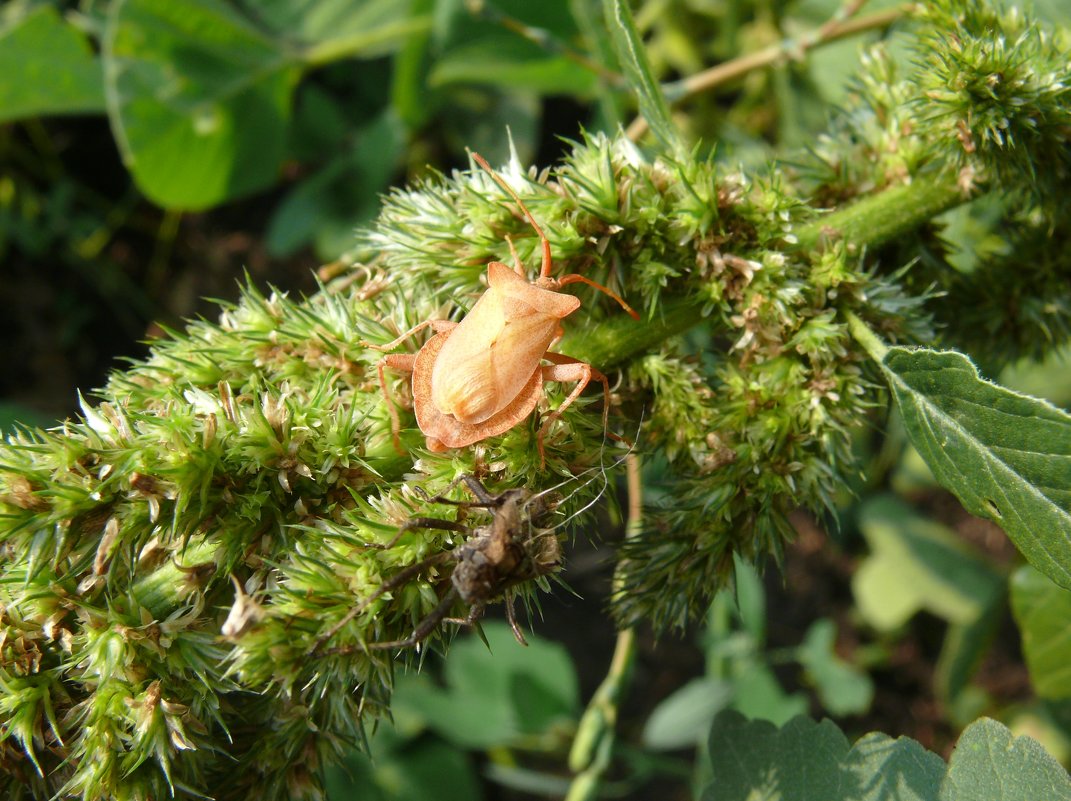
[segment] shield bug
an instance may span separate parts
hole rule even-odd
[[[529,281],[512,242],[507,238],[515,267],[491,261],[487,269],[487,289],[460,323],[434,319],[420,324],[386,345],[364,344],[388,352],[424,328],[431,327],[434,333],[415,354],[389,354],[378,363],[379,382],[390,411],[395,447],[401,451],[398,435],[400,423],[383,374],[386,368],[412,373],[414,412],[429,449],[438,452],[463,447],[507,431],[531,414],[542,397],[544,381],[576,382],[576,386],[556,410],[549,413],[536,438],[541,461],[545,461],[543,439],[552,423],[571,405],[593,379],[603,384],[603,423],[606,430],[610,393],[607,377],[586,362],[548,351],[552,343],[564,334],[560,321],[581,307],[580,298],[559,291],[568,284],[583,283],[609,296],[637,321],[640,316],[612,290],[576,273],[553,278],[550,243],[538,223],[515,191],[475,152],[472,157],[515,201],[540,239],[542,258],[539,278]]]

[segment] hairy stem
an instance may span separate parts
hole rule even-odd
[[[581,720],[569,757],[569,766],[576,774],[565,801],[585,801],[598,796],[598,786],[610,763],[618,714],[618,705],[629,685],[635,653],[635,631],[632,626],[619,631],[610,665],[606,676],[595,693]],[[639,457],[631,453],[626,460],[629,507],[626,537],[638,536],[642,528],[642,482]],[[620,562],[613,580],[613,592],[619,592],[625,582]]]
[[[873,248],[884,244],[930,220],[935,216],[968,200],[970,193],[957,184],[954,177],[945,172],[916,178],[910,183],[893,186],[820,218],[798,232],[798,247],[803,250],[813,250],[821,246],[825,240],[843,239],[852,249]]]

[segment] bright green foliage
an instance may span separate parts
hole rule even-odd
[[[465,748],[485,749],[542,735],[556,727],[568,727],[576,717],[579,705],[579,690],[576,672],[562,645],[533,637],[526,648],[517,643],[508,626],[494,621],[483,626],[482,637],[467,637],[453,647],[445,665],[444,688],[435,687],[425,676],[410,676],[401,682],[392,704],[392,714],[399,726],[429,728],[450,742]]]
[[[32,115],[82,113],[102,110],[104,106],[101,67],[84,37],[61,20],[53,7],[41,6],[24,16],[6,22],[0,15],[0,74],[7,76],[0,86],[0,122]]]
[[[163,0],[126,0],[114,4],[105,41],[106,70],[109,114],[127,165],[151,199],[167,207],[196,210],[261,189],[274,182],[282,158],[290,98],[298,76],[297,64],[279,54],[275,43],[224,3],[212,0],[180,5]]]
[[[1025,736],[1015,737],[1004,725],[984,717],[967,728],[960,738],[949,765],[948,773],[942,785],[938,801],[1038,801],[1068,801],[1071,797],[1071,779],[1061,765],[1046,752],[1037,741]]]
[[[736,712],[725,712],[715,719],[709,742],[713,779],[702,795],[702,801],[922,801],[936,801],[943,770],[941,759],[908,738],[893,739],[878,733],[868,735],[852,746],[838,727],[828,720],[817,723],[805,717],[796,717],[779,729],[766,721],[748,721]]]
[[[859,526],[872,552],[853,576],[853,591],[859,610],[869,625],[886,632],[902,625],[913,615],[924,610],[955,623],[972,623],[990,611],[1002,595],[1003,579],[989,564],[944,526],[914,514],[906,504],[886,496],[869,500],[860,511]]]
[[[668,105],[662,89],[653,76],[646,54],[642,38],[637,30],[629,4],[620,0],[603,0],[603,16],[609,28],[610,37],[628,84],[636,91],[640,114],[646,121],[664,149],[675,156],[683,155],[683,145],[680,134],[671,122]]]
[[[1071,697],[1071,591],[1058,586],[1036,570],[1025,565],[1012,576],[1011,591],[1012,608],[1022,636],[1024,654],[1036,692],[1043,698],[1064,699]]]
[[[1061,766],[1035,741],[1025,737],[1014,738],[1008,729],[994,720],[982,719],[969,726],[961,736],[947,770],[939,757],[908,738],[892,739],[878,732],[866,735],[850,747],[844,734],[829,720],[818,723],[799,716],[779,729],[764,721],[747,721],[735,712],[725,712],[714,721],[709,745],[714,777],[702,795],[703,801],[902,801],[1062,801],[1071,797],[1071,780]]]
[[[834,715],[839,716],[864,713],[869,707],[874,693],[873,683],[866,673],[838,656],[834,650],[837,632],[835,624],[826,618],[812,624],[797,652],[799,661],[813,684],[824,708]]]
[[[981,380],[969,359],[958,353],[894,348],[881,361],[913,443],[941,484],[952,490],[970,512],[1000,525],[1032,564],[1062,586],[1071,586],[1071,416],[1043,401],[1030,398]]]
[[[304,69],[341,56],[373,57],[396,47],[401,40],[428,27],[427,17],[409,14],[406,5],[388,0],[342,3],[332,0],[298,4],[252,4],[244,11],[220,0],[185,0],[180,4],[161,0],[116,0],[111,6],[102,52],[110,121],[125,161],[145,194],[164,207],[196,211],[268,187],[277,181],[289,132],[293,91]]]
[[[646,747],[657,750],[670,750],[691,747],[700,742],[709,729],[710,723],[716,713],[727,707],[733,696],[733,685],[724,680],[711,677],[701,677],[691,681],[681,687],[659,704],[646,722],[643,733],[643,742]]]

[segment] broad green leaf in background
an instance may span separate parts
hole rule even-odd
[[[1071,592],[1056,585],[1038,571],[1028,566],[1023,566],[1012,576],[1011,587],[1012,609],[1022,637],[1023,650],[1034,687],[1039,696],[1052,699],[1071,699]]]
[[[874,688],[869,676],[858,668],[838,657],[834,649],[836,640],[836,628],[832,620],[824,619],[815,622],[808,631],[803,643],[797,650],[797,657],[815,687],[824,708],[833,714],[839,716],[863,713],[868,709],[873,698]]]
[[[617,65],[613,44],[603,20],[601,4],[600,0],[569,0],[569,8],[581,34],[586,42],[589,55],[605,70],[610,73],[617,73]],[[600,91],[597,96],[598,110],[590,130],[604,132],[610,135],[625,124],[625,99],[620,92]]]
[[[427,73],[432,36],[431,25],[425,30],[410,34],[398,50],[393,61],[391,92],[391,107],[408,128],[415,129],[424,124],[432,114],[431,101],[427,87]],[[436,9],[436,0],[411,0],[411,10],[412,14],[429,15]]]
[[[969,359],[958,352],[889,348],[881,363],[904,420],[910,439],[942,485],[954,493],[970,513],[995,521],[1005,531],[1029,562],[1061,586],[1071,588],[1071,416],[1044,401],[1021,395],[981,379]]]
[[[479,153],[493,164],[504,164],[511,159],[511,141],[521,163],[531,163],[536,151],[541,109],[538,95],[531,92],[514,91],[510,92],[489,89],[483,92],[472,92],[463,97],[452,97],[450,115],[444,122],[446,128],[445,135],[457,151],[471,150]]]
[[[1003,579],[987,562],[945,527],[915,514],[912,509],[892,496],[880,496],[866,503],[860,511],[859,526],[872,551],[853,576],[852,587],[859,611],[871,626],[884,631],[895,629],[920,610],[927,610],[951,622],[969,624],[979,619],[1001,598]]]
[[[410,35],[430,30],[431,20],[429,14],[414,14],[411,2],[404,0],[243,0],[243,5],[251,19],[262,25],[281,38],[301,45],[304,51],[302,59],[318,65],[336,59],[341,55],[373,58],[392,52]]]
[[[344,762],[328,769],[325,780],[327,801],[427,801],[475,801],[483,797],[475,769],[467,755],[436,738],[421,738],[415,741],[398,736],[389,723],[380,723],[370,741],[370,754],[353,751]]]
[[[722,712],[713,723],[709,745],[713,779],[700,796],[703,801],[1068,801],[1071,797],[1071,780],[1064,769],[1035,741],[1025,737],[1015,738],[1005,726],[988,718],[975,721],[962,733],[947,770],[942,759],[907,737],[894,740],[881,733],[867,734],[850,747],[843,733],[829,720],[818,723],[799,716],[779,729],[764,721],[748,721],[734,712]]]
[[[103,44],[108,111],[124,160],[140,188],[151,200],[171,209],[197,210],[261,189],[276,181],[285,146],[292,91],[300,73],[297,58],[220,0],[117,0],[113,3]]]
[[[596,85],[596,78],[593,72],[562,56],[552,56],[536,45],[505,32],[490,36],[464,46],[452,49],[437,60],[428,77],[429,84],[434,87],[463,83],[491,84],[508,89],[520,89],[552,94],[566,94],[582,97],[591,96]]]
[[[507,624],[487,621],[482,628],[490,648],[473,635],[459,640],[452,645],[445,669],[445,688],[435,687],[423,676],[416,676],[398,684],[392,700],[392,713],[407,720],[410,726],[417,720],[461,747],[483,749],[510,743],[521,736],[542,734],[551,726],[575,720],[579,706],[579,690],[575,670],[565,650],[557,644],[529,635],[529,648],[519,646]]]
[[[642,736],[643,743],[646,747],[656,750],[672,750],[697,746],[708,731],[715,714],[725,708],[732,699],[733,687],[731,683],[715,678],[705,677],[692,680],[664,699],[654,710],[645,724]]]
[[[939,801],[1071,801],[1071,779],[1063,768],[1034,740],[1028,737],[1014,737],[1006,727],[994,720],[983,718],[967,728],[960,738],[951,758],[947,777],[942,786]]]
[[[40,6],[0,30],[0,96],[0,122],[47,114],[98,113],[105,111],[101,66],[84,35],[62,19],[52,6]]]
[[[474,13],[457,13],[438,44],[439,52],[428,74],[429,86],[436,87],[463,84],[477,84],[497,86],[507,92],[522,91],[590,97],[598,81],[593,71],[560,52],[562,47],[571,46],[577,34],[577,27],[566,2],[535,3],[513,0],[498,0],[492,4],[484,4],[481,11],[491,19],[481,18]],[[512,28],[514,24],[523,25],[543,39],[542,45],[531,41]],[[505,15],[503,20],[494,21],[498,15]]]
[[[935,801],[945,766],[941,759],[910,739],[893,740],[884,734],[869,734],[851,747],[841,730],[829,720],[818,723],[804,717],[796,717],[779,729],[765,721],[748,721],[736,712],[723,712],[714,720],[709,743],[713,779],[700,796],[703,801]]]
[[[996,606],[982,614],[975,621],[964,623],[950,623],[946,632],[934,674],[934,686],[939,699],[951,706],[953,702],[962,701],[958,708],[971,703],[970,697],[960,699],[960,693],[969,688],[968,683],[987,653],[1002,622],[1001,609]],[[984,708],[972,708],[968,720],[972,719],[982,712]]]
[[[746,666],[732,677],[734,696],[731,707],[748,718],[768,721],[776,725],[782,725],[796,716],[806,714],[809,707],[808,699],[803,693],[795,692],[790,694],[785,692],[770,667],[763,662]]]

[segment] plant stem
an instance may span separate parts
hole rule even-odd
[[[937,215],[952,208],[969,199],[968,194],[954,182],[953,177],[946,173],[935,173],[917,177],[910,183],[890,187],[818,219],[798,232],[798,249],[805,251],[814,250],[830,239],[841,239],[848,243],[850,250],[878,247],[930,220]]]
[[[600,782],[609,765],[614,742],[619,703],[629,685],[635,654],[635,630],[629,626],[618,633],[613,655],[606,676],[593,696],[581,720],[569,757],[569,766],[576,774],[565,801],[587,801],[598,796]],[[639,457],[631,453],[626,459],[627,480],[629,504],[626,538],[638,535],[642,528],[642,483]],[[620,592],[624,579],[619,562],[613,581],[613,593]]]
[[[694,301],[682,298],[675,298],[664,303],[660,315],[656,319],[637,322],[622,314],[613,316],[601,321],[596,325],[582,323],[573,327],[565,336],[556,350],[582,360],[600,368],[609,367],[626,361],[636,356],[656,349],[660,343],[669,338],[680,334],[702,321],[701,307]]]
[[[889,349],[874,332],[858,317],[850,311],[845,312],[849,330],[853,337],[878,364],[882,363]]]
[[[809,36],[798,39],[788,39],[756,52],[747,54],[716,66],[673,84],[665,85],[664,91],[668,100],[673,103],[741,77],[754,70],[770,66],[789,58],[802,59],[807,50],[819,45],[841,39],[865,31],[887,27],[903,15],[904,8],[894,8],[881,11],[859,18],[839,20],[836,16]],[[640,115],[627,127],[626,134],[631,141],[638,141],[647,131],[647,121]]]

